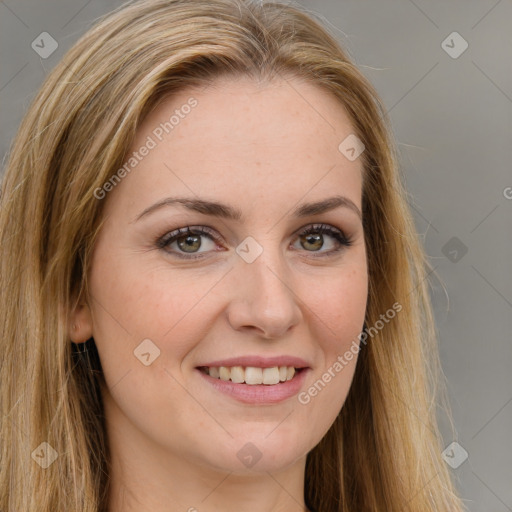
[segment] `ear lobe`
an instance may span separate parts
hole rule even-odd
[[[89,306],[85,304],[79,304],[70,315],[68,327],[71,341],[75,343],[83,343],[92,337],[92,329],[93,325],[91,312]]]

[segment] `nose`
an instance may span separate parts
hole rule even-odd
[[[291,273],[284,263],[277,257],[267,257],[270,251],[266,250],[252,263],[248,263],[242,260],[237,261],[232,277],[231,285],[233,290],[227,312],[229,322],[233,329],[246,332],[256,331],[260,337],[267,339],[274,339],[282,337],[302,320],[302,312],[300,306],[301,301],[294,289]]]

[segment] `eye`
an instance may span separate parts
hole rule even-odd
[[[216,242],[220,240],[209,227],[203,226],[187,226],[168,233],[158,239],[156,244],[161,249],[163,249],[181,258],[188,259],[196,259],[204,257],[202,254],[213,250],[217,247]],[[206,245],[201,239],[206,237],[207,241]],[[175,247],[172,251],[171,249],[174,244]],[[202,248],[206,250],[198,252]]]
[[[319,252],[323,256],[327,256],[338,252],[344,248],[351,245],[351,240],[339,229],[329,225],[323,224],[316,224],[308,227],[299,233],[298,232],[299,239],[297,240],[307,252]],[[332,248],[328,250],[320,251],[326,245]],[[325,240],[326,235],[332,240],[326,244]]]
[[[221,242],[220,238],[212,229],[205,226],[187,226],[167,233],[156,240],[157,247],[180,258],[192,260],[206,257],[208,252],[216,250]],[[314,224],[297,233],[298,238],[296,243],[300,243],[302,248],[311,253],[318,253],[322,257],[334,254],[351,245],[351,241],[340,229],[324,224]],[[325,238],[332,239],[326,243]],[[328,250],[320,251],[327,246]],[[201,240],[205,239],[206,243]]]

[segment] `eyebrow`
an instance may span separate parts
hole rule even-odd
[[[132,222],[136,222],[147,215],[164,207],[176,205],[180,205],[190,210],[198,212],[203,214],[230,220],[240,221],[244,218],[241,210],[219,202],[215,202],[197,198],[177,197],[169,197],[159,201],[143,210]],[[293,210],[292,215],[297,218],[321,214],[342,207],[350,209],[362,220],[362,213],[353,201],[346,197],[338,195],[316,202],[304,203]]]

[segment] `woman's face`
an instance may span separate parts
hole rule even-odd
[[[356,356],[341,364],[342,355],[355,346],[363,325],[367,295],[367,265],[361,216],[362,162],[346,147],[353,139],[338,147],[354,131],[345,109],[325,91],[292,78],[262,85],[245,78],[218,80],[213,87],[188,89],[160,103],[141,124],[122,173],[103,188],[106,220],[95,245],[91,266],[89,304],[76,312],[73,321],[80,326],[76,338],[95,337],[106,381],[104,395],[107,423],[114,452],[143,447],[143,458],[166,466],[182,459],[209,468],[234,472],[271,471],[299,463],[327,432],[345,401],[355,369]],[[189,226],[192,233],[175,233]]]

